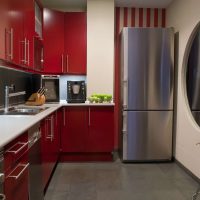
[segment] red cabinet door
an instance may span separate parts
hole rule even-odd
[[[57,111],[53,114],[54,131],[53,136],[53,149],[52,153],[53,151],[52,157],[53,155],[53,161],[55,165],[58,160],[60,148],[60,127],[61,129],[60,125],[61,115],[61,110],[59,110]]]
[[[43,188],[45,188],[47,184],[52,172],[55,165],[58,160],[60,144],[60,123],[59,125],[60,119],[60,111],[56,111],[56,112],[47,117],[43,120],[41,124],[42,138],[42,161],[43,181]]]
[[[1,42],[0,53],[1,58],[17,64],[21,63],[20,62],[20,50],[21,42],[23,34],[23,13],[20,1],[14,0],[4,0],[1,2],[0,15],[1,19],[0,38]]]
[[[23,4],[23,26],[24,24],[23,35],[22,46],[23,52],[21,58],[23,66],[24,65],[28,67],[29,68],[33,68],[34,64],[34,44],[35,26],[35,18],[34,5],[34,1],[32,0],[25,0],[27,1],[23,1],[22,6]]]
[[[43,47],[44,49],[43,45],[43,41],[40,38],[36,37],[34,39],[34,69],[39,71],[43,71]]]
[[[52,156],[53,152],[53,143],[51,137],[51,119],[52,118],[48,117],[44,119],[41,124],[42,138],[42,170],[43,178],[42,176],[43,182],[43,188],[45,188],[47,184],[53,170],[54,165],[53,164],[53,160]]]
[[[5,32],[7,26],[8,28],[8,17],[9,5],[9,1],[7,0],[1,0],[0,7],[0,35],[0,59],[5,59]]]
[[[43,23],[44,51],[44,71],[48,73],[63,73],[65,69],[65,65],[64,46],[64,13],[62,12],[52,10],[45,8],[43,11]]]
[[[81,107],[77,106],[75,107],[71,107],[63,108],[63,124],[61,136],[61,146],[62,152],[85,152],[86,150],[86,143],[88,131],[88,108],[86,107]]]
[[[19,64],[31,67],[33,66],[33,47],[34,25],[34,0],[1,0],[0,13],[1,20],[0,25],[0,40],[2,45],[0,45],[0,58],[7,60],[16,64]]]
[[[67,73],[74,74],[86,74],[86,64],[87,66],[86,57],[86,53],[87,47],[86,49],[87,43],[87,27],[86,25],[87,21],[87,17],[85,12],[68,12],[66,13],[65,14],[65,47],[66,63]]]
[[[17,13],[17,14],[10,15],[11,23],[9,28],[7,29],[8,33],[6,34],[9,39],[9,35],[10,35],[12,44],[11,55],[10,60],[15,63],[18,64],[22,63],[21,62],[21,57],[22,51],[21,51],[23,36],[23,13],[24,11],[22,6],[23,2],[23,0],[11,0],[12,4],[11,8],[11,12],[13,11]],[[9,44],[6,44],[6,46],[9,46]],[[10,33],[8,32],[13,31]]]
[[[87,143],[87,151],[90,152],[112,152],[114,147],[114,112],[113,107],[95,107],[91,106],[90,108],[89,106],[89,129]]]

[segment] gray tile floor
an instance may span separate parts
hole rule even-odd
[[[191,200],[192,195],[198,187],[198,183],[195,181],[178,166],[174,163],[164,164],[123,164],[118,161],[113,163],[72,163],[58,164],[57,168],[54,174],[45,196],[45,200]]]

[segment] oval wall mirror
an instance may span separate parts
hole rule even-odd
[[[191,41],[192,41],[191,45],[189,45],[190,48],[188,56],[186,72],[186,88],[189,105],[193,116],[198,125],[200,126],[200,25],[198,24],[199,25],[195,28],[196,30],[192,36]]]

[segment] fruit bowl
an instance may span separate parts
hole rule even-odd
[[[112,95],[106,94],[92,94],[88,99],[89,102],[92,103],[111,103],[112,99]]]

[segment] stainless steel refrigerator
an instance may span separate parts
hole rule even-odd
[[[121,158],[123,162],[138,161],[146,162],[151,161],[160,161],[171,160],[172,156],[172,137],[173,115],[173,101],[174,71],[173,61],[174,53],[174,32],[172,28],[123,28],[121,35],[121,94],[122,122]]]

